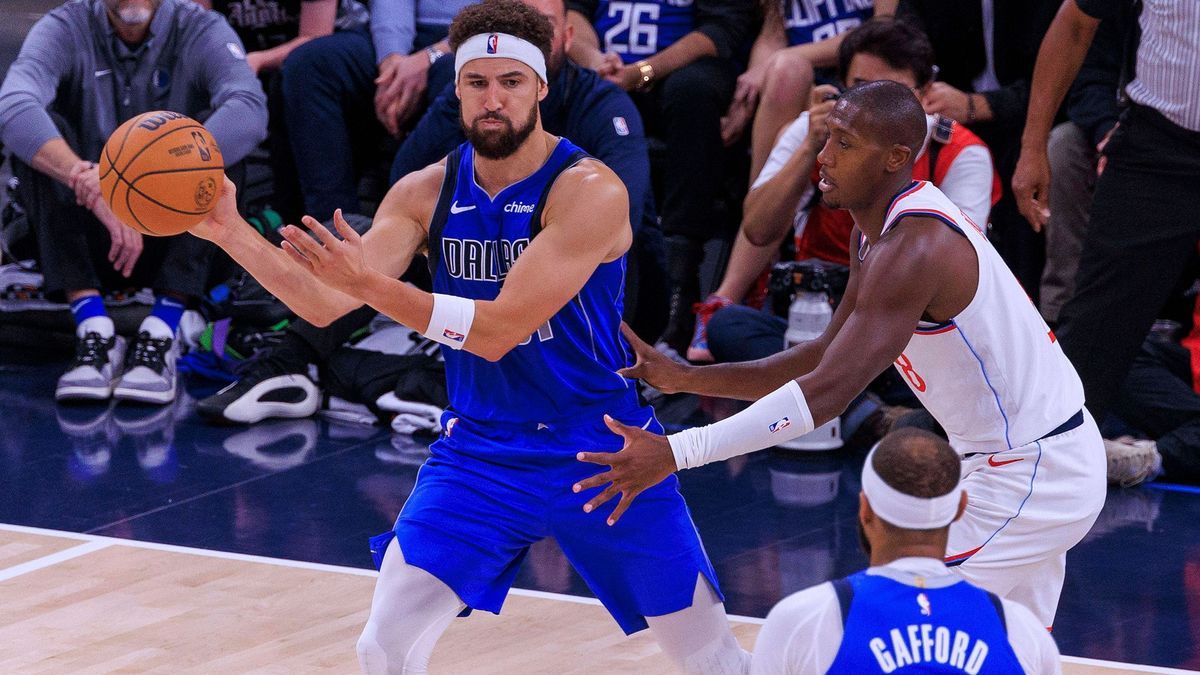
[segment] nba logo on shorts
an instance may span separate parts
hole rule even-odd
[[[488,36],[486,50],[488,54],[493,54],[497,53],[498,45],[498,34],[493,33]]]
[[[791,424],[789,417],[785,417],[769,425],[769,433],[775,433],[784,429],[788,428]]]
[[[463,342],[465,339],[465,335],[448,329],[443,329],[443,336],[446,338],[456,342]]]

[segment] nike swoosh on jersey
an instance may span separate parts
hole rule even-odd
[[[987,461],[988,461],[989,466],[995,467],[999,467],[1014,463],[1016,462],[1023,461],[1024,458],[1018,458],[1009,460],[1001,461],[996,461],[995,456],[989,456]]]
[[[112,69],[104,69],[95,71],[95,77],[101,77],[112,74]]]
[[[472,210],[477,207],[474,205],[460,207],[457,205],[457,201],[452,203],[450,210],[450,214],[457,214]]]

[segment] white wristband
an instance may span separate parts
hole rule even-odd
[[[773,446],[796,438],[814,429],[813,419],[804,395],[797,382],[793,380],[753,404],[743,411],[726,419],[704,427],[690,429],[668,436],[678,470],[696,467]]]
[[[423,336],[457,350],[463,349],[474,319],[475,305],[473,300],[456,296],[440,294],[433,294],[433,308],[427,329]]]

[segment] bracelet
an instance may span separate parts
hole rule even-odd
[[[976,94],[968,93],[967,96],[967,118],[966,123],[969,124],[976,122],[976,111],[975,98]]]
[[[654,70],[651,64],[645,60],[641,60],[634,64],[639,70],[641,77],[641,81],[637,88],[641,90],[649,88],[654,78]]]

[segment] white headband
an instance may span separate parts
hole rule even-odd
[[[456,80],[462,68],[471,60],[483,58],[507,58],[521,62],[533,69],[543,82],[548,82],[544,54],[540,49],[531,43],[514,35],[503,33],[482,33],[469,38],[457,48],[455,58],[455,76]]]
[[[875,447],[868,455],[862,471],[862,488],[874,513],[884,520],[900,528],[926,530],[948,526],[956,516],[962,491],[961,486],[957,486],[948,494],[931,498],[923,498],[905,494],[886,484],[873,467]]]

